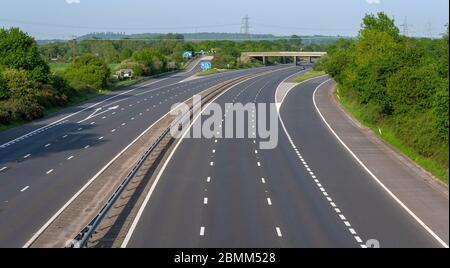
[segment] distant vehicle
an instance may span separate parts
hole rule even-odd
[[[116,72],[116,75],[119,80],[132,79],[134,77],[134,73],[132,69],[121,69]]]

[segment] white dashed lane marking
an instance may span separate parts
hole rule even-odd
[[[0,168],[0,172],[1,172],[7,169],[6,165],[5,167]]]
[[[46,172],[47,175],[53,172],[55,170],[51,169]]]
[[[70,160],[74,158],[74,156],[70,156],[66,159],[69,160]]]
[[[25,159],[30,157],[31,155],[32,154],[28,154],[23,157]]]
[[[30,186],[28,186],[24,187],[24,188],[19,191],[22,192],[26,191],[29,187]]]
[[[206,196],[204,199],[204,203],[203,201],[204,204],[208,204],[208,198]]]
[[[205,231],[205,227],[203,226],[201,226],[200,229],[200,236],[204,236]]]
[[[271,199],[269,198],[267,198],[267,201],[268,205],[272,205]]]
[[[282,120],[281,121],[282,127],[284,129],[290,143],[296,154],[300,160],[303,166],[314,181],[319,189],[322,193],[334,211],[338,216],[343,223],[344,223],[348,230],[354,238],[360,245],[360,247],[366,247],[366,245],[362,243],[362,239],[358,235],[354,228],[352,228],[350,222],[346,218],[340,209],[326,191],[324,186],[319,181],[309,165],[308,165],[304,159],[301,155],[298,149],[294,143],[291,137],[287,131]]]
[[[50,144],[47,144],[43,147],[48,147],[52,145],[49,143]]]
[[[276,227],[276,231],[278,236],[281,237],[282,237],[281,229],[278,227]]]

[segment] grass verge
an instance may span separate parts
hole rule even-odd
[[[215,68],[207,70],[197,73],[196,76],[204,76],[213,74],[220,73],[228,71],[227,69],[218,69]]]
[[[320,71],[312,70],[295,77],[293,80],[294,83],[299,83],[307,80],[313,78],[327,74],[323,71]]]
[[[421,167],[436,177],[448,186],[449,179],[449,170],[438,163],[435,159],[423,156],[404,144],[394,133],[392,128],[387,121],[382,121],[377,124],[370,123],[363,119],[365,118],[364,114],[365,108],[355,102],[343,97],[339,95],[339,86],[338,84],[336,93],[338,102],[354,117],[363,125],[371,129],[375,134],[409,158]]]
[[[53,72],[59,73],[62,72],[69,67],[72,63],[58,63],[52,62],[54,63],[49,63],[50,71]],[[107,64],[112,73],[113,71],[119,64],[115,63],[114,63],[110,64]]]

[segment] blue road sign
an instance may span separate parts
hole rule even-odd
[[[191,52],[193,51],[184,51],[183,53],[183,57],[186,58],[192,58],[193,53]]]
[[[212,65],[210,61],[202,61],[200,65],[201,65],[201,69],[203,70],[207,70],[212,68]]]

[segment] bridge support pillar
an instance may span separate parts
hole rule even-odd
[[[266,65],[267,64],[267,60],[265,56],[263,56],[263,65]]]
[[[294,56],[294,65],[297,66],[298,65],[297,60],[297,56]]]

